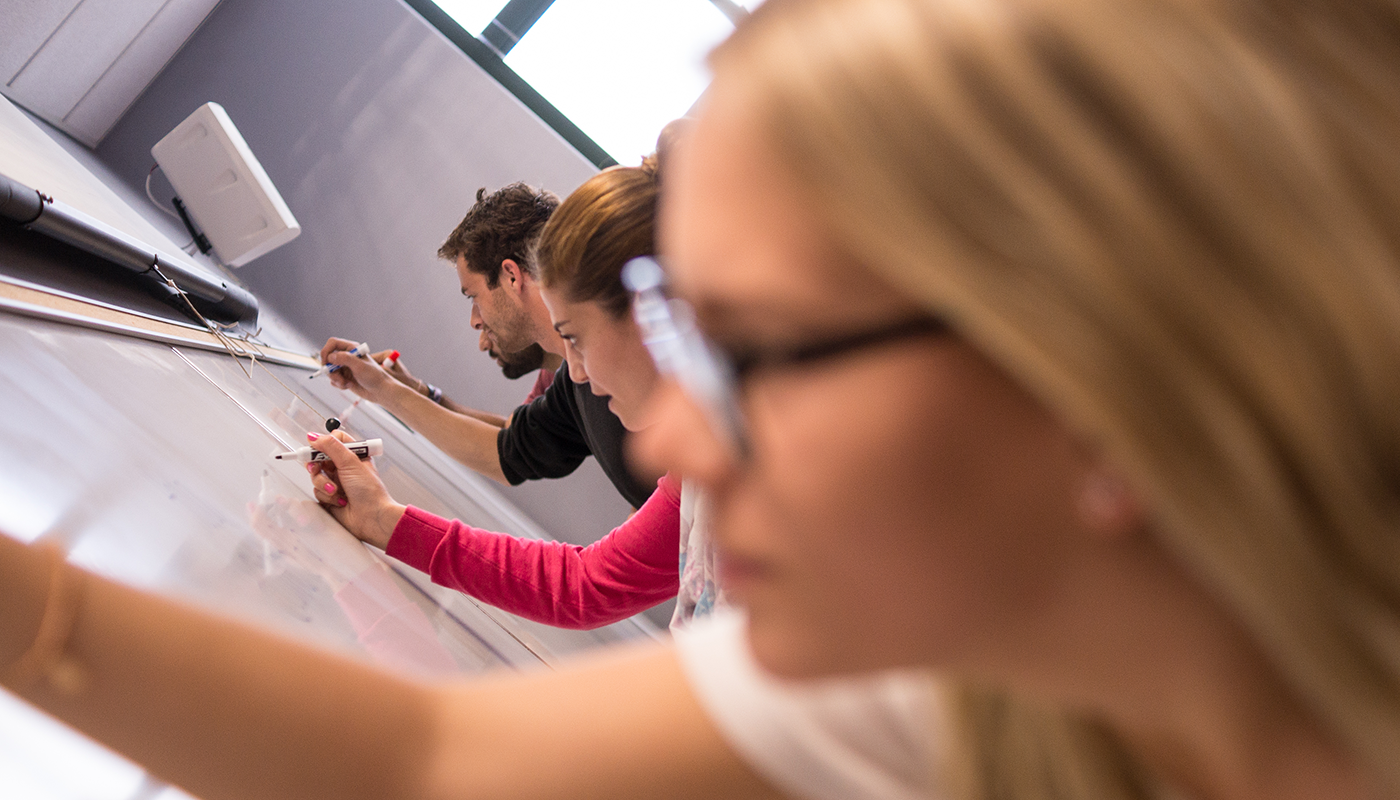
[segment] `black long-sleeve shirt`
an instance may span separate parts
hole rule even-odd
[[[593,395],[588,384],[575,384],[569,377],[567,362],[557,371],[553,382],[544,394],[513,412],[510,425],[502,429],[497,438],[499,460],[502,472],[512,486],[528,480],[562,477],[572,473],[591,453],[620,494],[635,508],[640,508],[656,487],[643,485],[632,476],[626,466],[623,453],[624,427],[607,406],[609,397]]]

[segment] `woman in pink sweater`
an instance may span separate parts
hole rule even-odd
[[[383,486],[343,486],[332,465],[313,470],[315,493],[352,534],[429,575],[435,583],[459,590],[519,616],[558,627],[588,629],[619,621],[678,595],[682,548],[681,482],[665,475],[648,501],[629,520],[589,546],[523,538],[480,529],[393,502]],[[610,397],[609,407],[629,431],[645,427],[639,411],[656,383],[657,373],[630,313],[629,299],[619,274],[629,259],[655,253],[654,226],[658,184],[654,157],[637,167],[618,167],[593,176],[566,199],[543,230],[536,250],[544,282],[543,294],[556,328],[566,343],[568,365],[574,382],[588,382],[593,394]],[[691,598],[683,608],[708,607],[710,603]],[[714,595],[712,584],[701,583],[698,593]]]

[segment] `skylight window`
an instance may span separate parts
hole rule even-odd
[[[731,16],[744,14],[756,0],[512,0],[408,0],[473,58],[600,167],[612,163],[635,164],[652,149],[662,125],[689,112],[710,82],[704,56],[734,30]],[[454,31],[444,25],[440,8],[461,28]]]
[[[685,115],[710,82],[703,60],[707,52],[733,31],[733,24],[708,0],[557,0],[504,58],[507,64],[622,164],[635,164],[653,149],[658,132],[669,120]]]
[[[474,34],[483,32],[502,8],[502,0],[436,0],[438,6],[466,30]]]

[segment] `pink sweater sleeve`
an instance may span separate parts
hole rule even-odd
[[[427,573],[435,583],[458,590],[517,615],[557,627],[588,629],[619,621],[677,595],[679,579],[679,484],[666,475],[646,503],[628,521],[587,547],[552,541],[530,539],[473,528],[455,520],[449,521],[411,506],[396,526],[385,552]]]

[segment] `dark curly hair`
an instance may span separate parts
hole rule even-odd
[[[559,197],[551,192],[521,183],[512,183],[487,196],[485,188],[478,189],[475,203],[437,252],[438,256],[455,263],[459,256],[464,258],[469,270],[485,276],[489,288],[495,288],[499,282],[501,263],[508,258],[514,260],[524,272],[534,276],[537,272],[529,253],[541,230],[560,203]]]

